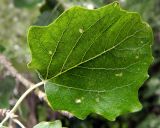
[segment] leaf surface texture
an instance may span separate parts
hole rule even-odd
[[[74,7],[66,11],[57,19],[49,25],[44,27],[36,26],[32,26],[29,31],[28,40],[32,56],[32,60],[29,64],[29,67],[37,70],[40,75],[41,79],[46,80],[45,89],[51,107],[55,110],[66,110],[72,113],[78,118],[83,119],[90,113],[96,113],[101,115],[110,120],[114,120],[118,116],[124,113],[137,111],[141,109],[141,105],[138,99],[138,89],[148,77],[148,68],[152,61],[151,46],[153,38],[152,35],[152,31],[148,24],[144,23],[140,18],[139,14],[122,10],[117,2],[113,3],[98,9],[90,10],[80,7]]]

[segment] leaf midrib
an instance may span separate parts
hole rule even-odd
[[[101,53],[100,53],[93,57],[89,59],[79,63],[80,64],[77,64],[74,66],[62,72],[61,72],[54,76],[48,79],[45,80],[50,80],[55,78],[67,72],[68,71],[69,71],[79,66],[80,65],[88,62],[99,57],[104,54],[114,49],[128,39],[132,37],[134,37],[134,35],[138,33],[138,32],[144,30],[142,29],[141,29],[137,31],[133,34],[129,36],[128,36],[121,41],[117,44],[106,50]]]
[[[85,31],[80,35],[76,41],[75,45],[73,47],[66,58],[63,64],[60,72],[62,72],[65,65],[68,60],[68,59],[76,46],[77,45],[84,34],[85,33],[91,29],[93,27],[101,20],[103,19],[110,14],[112,14],[114,10],[114,9],[111,11],[112,12],[105,15],[100,18],[94,23]],[[106,28],[104,28],[106,29],[99,33],[101,34],[96,38],[95,39],[94,41],[91,45],[96,42],[95,41],[96,40],[100,37],[103,32],[109,29],[121,19],[124,15],[120,17],[119,17],[117,21],[112,23]],[[111,20],[114,21],[114,19],[115,19],[118,17],[114,18]],[[108,16],[107,21],[108,23],[109,18]],[[87,49],[86,53],[88,51]]]
[[[47,67],[46,75],[45,78],[46,81],[49,73],[50,66],[53,60],[53,58],[59,45],[60,40],[61,42],[62,37],[67,29],[69,25],[73,18],[73,16],[72,14],[72,18],[68,18],[70,19],[67,26],[64,31],[63,31],[61,36],[58,42],[57,41],[57,45],[56,48],[51,56],[49,63]],[[91,29],[89,28],[91,28],[97,24],[97,23],[108,15],[108,14],[107,12],[107,14],[103,16],[100,18],[95,22],[84,32],[80,35],[76,42],[76,44],[77,44],[84,34],[85,33]],[[68,59],[69,55],[70,57],[70,52],[73,50],[71,48],[71,51],[70,51],[68,56],[67,57],[64,62],[63,64],[60,72],[62,72],[64,66],[67,60],[66,59]],[[120,17],[119,18],[115,23],[111,24],[111,26],[117,22],[124,16]],[[114,9],[110,12],[112,13],[108,13],[110,14],[112,14],[114,10]],[[108,28],[107,26],[107,30],[110,26],[110,24]],[[74,46],[73,49],[75,46],[74,44]]]

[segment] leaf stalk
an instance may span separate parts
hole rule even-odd
[[[25,94],[24,92],[23,94],[18,100],[12,109],[7,113],[5,117],[0,124],[0,128],[1,128],[6,121],[10,118],[14,118],[14,116],[13,116],[16,111],[17,110],[19,106],[29,93],[33,91],[35,89],[39,87],[45,83],[45,81],[41,81],[43,82],[40,82],[32,86],[27,90],[26,90]]]

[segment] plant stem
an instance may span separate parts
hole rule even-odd
[[[23,94],[18,100],[15,105],[11,110],[10,112],[6,114],[6,116],[2,121],[0,124],[0,128],[1,128],[6,121],[10,118],[11,118],[13,114],[14,114],[21,103],[31,91],[32,91],[45,83],[45,81],[41,81],[43,82],[40,82],[32,86],[24,93]]]
[[[13,119],[13,123],[14,122],[20,126],[22,128],[26,128],[19,120],[15,119]]]
[[[24,77],[13,67],[11,62],[8,60],[7,59],[3,54],[0,54],[0,63],[10,74],[12,76],[17,80],[23,84],[21,85],[24,85],[27,89],[34,85],[34,83],[33,83]],[[35,93],[39,98],[40,100],[44,98],[45,97],[43,97],[45,93],[44,93],[40,90],[36,89],[35,92]]]

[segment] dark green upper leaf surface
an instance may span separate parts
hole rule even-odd
[[[147,72],[148,68],[152,61],[151,46],[153,38],[152,35],[152,31],[148,24],[142,22],[139,14],[125,11],[121,9],[118,3],[115,2],[104,7],[94,10],[89,10],[79,7],[74,7],[66,11],[56,20],[51,24],[45,27],[35,26],[31,27],[29,31],[28,40],[32,55],[32,60],[29,65],[29,67],[37,70],[43,80],[46,80],[45,89],[49,102],[53,109],[58,110],[67,110],[83,120],[89,113],[96,113],[101,115],[108,119],[113,120],[119,115],[126,112],[132,112],[142,109],[138,99],[138,89],[148,77]]]

